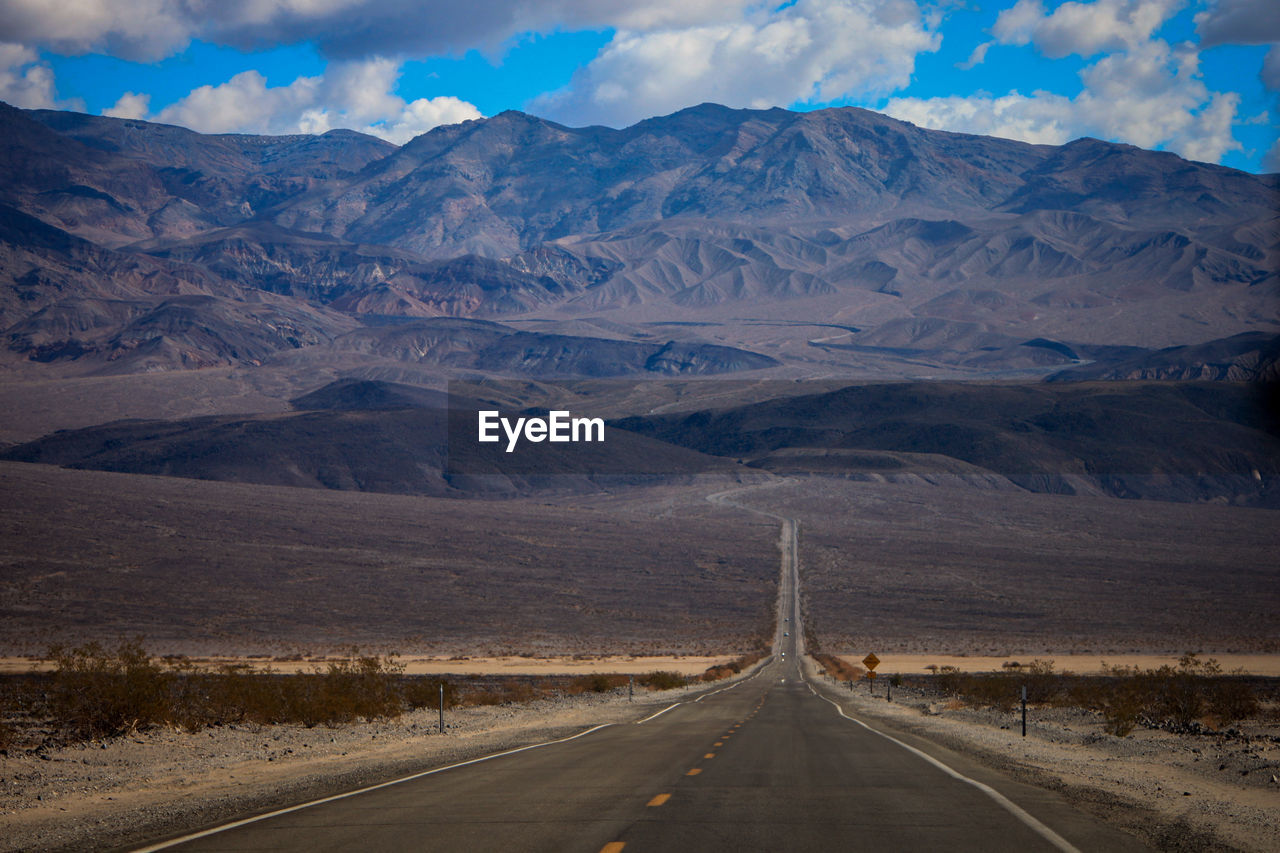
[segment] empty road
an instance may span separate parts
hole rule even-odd
[[[1075,810],[1055,794],[1021,784],[906,735],[887,737],[844,715],[823,686],[807,682],[797,661],[800,631],[796,589],[796,522],[774,515],[783,523],[781,615],[774,656],[752,678],[677,703],[640,722],[600,727],[573,738],[474,762],[149,848],[191,851],[332,850],[413,851],[755,851],[967,851],[1144,850],[1137,841]]]

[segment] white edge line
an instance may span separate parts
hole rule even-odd
[[[921,758],[953,778],[971,785],[984,793],[1020,821],[1064,853],[1081,853],[1081,851],[1046,825],[1027,812],[990,786],[956,771],[948,765],[921,750],[885,733],[873,728],[857,718],[849,716],[837,702],[814,691],[819,697],[833,705],[841,716],[890,741]]]
[[[556,740],[533,744],[440,767],[381,783],[273,811],[252,817],[239,820],[144,847],[134,849],[132,853],[150,853],[264,820],[322,804],[339,800],[461,767],[533,749],[571,741],[612,725],[608,723],[598,725],[577,734]]]
[[[637,725],[642,724],[656,718],[677,707],[683,704],[683,702],[677,702],[665,708],[664,708],[653,714],[635,723]]]

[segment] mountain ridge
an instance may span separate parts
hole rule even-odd
[[[349,130],[309,136],[204,135],[175,126],[58,112],[0,108],[0,204],[43,225],[0,234],[0,279],[20,290],[49,270],[67,270],[38,300],[9,299],[1,316],[11,363],[54,361],[73,372],[101,370],[103,324],[134,315],[133,303],[163,301],[152,285],[122,294],[105,269],[129,269],[136,280],[177,280],[168,290],[210,296],[208,323],[272,324],[218,303],[284,300],[308,327],[249,357],[218,343],[172,340],[160,329],[153,348],[183,350],[182,358],[140,361],[139,370],[269,360],[274,352],[321,344],[359,325],[381,329],[381,317],[519,317],[552,325],[564,318],[601,316],[634,329],[633,343],[648,343],[643,322],[696,318],[715,333],[684,326],[682,343],[758,351],[761,343],[740,324],[760,314],[839,321],[865,336],[814,347],[793,336],[767,355],[802,371],[861,370],[870,358],[902,373],[921,369],[896,353],[905,348],[951,370],[980,374],[1023,366],[1022,353],[1005,358],[978,340],[1051,340],[1065,352],[1087,347],[1163,348],[1280,329],[1274,308],[1280,289],[1280,242],[1275,239],[1280,180],[1089,138],[1053,146],[926,129],[859,108],[738,110],[705,103],[623,128],[573,128],[515,111],[434,129],[398,147]],[[37,341],[26,330],[46,308],[67,318],[64,338]],[[927,327],[947,346],[922,345],[907,329]],[[62,242],[56,231],[92,244]],[[274,339],[266,326],[249,337]]]

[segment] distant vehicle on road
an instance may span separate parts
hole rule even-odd
[[[784,632],[784,637],[790,637],[789,632]]]

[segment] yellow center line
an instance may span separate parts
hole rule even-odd
[[[710,759],[715,757],[715,753],[707,753],[703,755],[705,759]]]
[[[601,848],[600,853],[619,853],[625,848],[625,842],[611,842],[606,844]]]
[[[724,746],[722,741],[718,741],[713,744],[713,747],[720,747]]]
[[[650,807],[655,807],[663,805],[670,799],[671,795],[670,793],[664,793],[654,796],[646,805]]]
[[[701,768],[693,768],[686,773],[687,776],[693,776],[698,775],[702,772]]]

